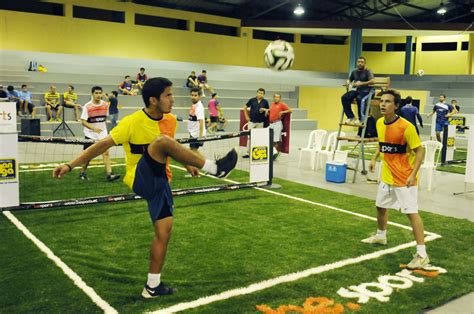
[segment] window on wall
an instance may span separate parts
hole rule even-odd
[[[406,44],[404,43],[387,43],[386,46],[386,51],[389,52],[404,52],[406,49]]]
[[[43,14],[60,16],[64,16],[64,9],[63,4],[46,2],[34,1],[26,0],[18,1],[10,1],[4,0],[0,2],[0,9],[5,10],[24,12],[31,13]]]
[[[416,51],[416,43],[413,43],[412,46],[412,51]]]
[[[383,45],[382,43],[363,43],[362,48],[363,51],[382,51]]]
[[[78,18],[112,22],[125,23],[125,13],[121,11],[116,11],[101,9],[78,6],[73,5],[73,17]]]
[[[284,40],[288,42],[294,42],[294,34],[275,32],[266,31],[258,30],[253,30],[253,38],[255,39],[268,40],[275,40],[279,39]]]
[[[461,50],[463,51],[467,51],[469,48],[469,42],[467,41],[463,41],[461,45]]]
[[[346,41],[347,37],[348,36],[334,36],[314,35],[308,35],[302,34],[301,37],[301,43],[318,44],[342,45],[344,45]]]
[[[195,22],[195,32],[208,33],[221,35],[230,36],[238,36],[238,29],[237,27],[215,24],[200,22]]]
[[[187,30],[187,21],[185,20],[169,18],[139,14],[135,14],[135,25],[152,26],[154,27],[165,28],[183,30]]]
[[[457,42],[438,42],[434,43],[422,43],[421,51],[456,51],[457,49]]]

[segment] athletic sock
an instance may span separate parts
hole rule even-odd
[[[214,175],[217,174],[217,165],[215,161],[211,160],[205,160],[205,163],[201,170],[204,170],[206,172]]]
[[[386,237],[386,230],[381,230],[377,229],[377,235],[381,237]]]
[[[162,273],[156,274],[148,273],[148,277],[147,284],[150,288],[154,288],[158,286],[160,284],[161,274]]]
[[[427,257],[426,246],[424,245],[418,245],[416,246],[417,250],[417,254],[421,256],[423,258]]]

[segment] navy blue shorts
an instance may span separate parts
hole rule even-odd
[[[436,132],[440,132],[444,130],[443,129],[445,125],[449,125],[449,121],[445,120],[447,121],[436,121],[436,125],[435,130]]]
[[[137,164],[133,186],[133,191],[147,201],[150,217],[153,223],[158,220],[173,216],[173,201],[171,189],[166,174],[166,165],[155,161],[146,150],[142,157]]]

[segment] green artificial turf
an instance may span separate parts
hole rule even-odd
[[[144,200],[138,201],[65,208],[14,212],[18,219],[72,269],[106,301],[120,312],[133,313],[156,310],[294,272],[370,253],[412,241],[413,237],[409,230],[389,226],[389,245],[380,247],[364,244],[359,241],[375,229],[375,221],[252,189],[221,192],[175,198],[175,216],[172,236],[162,279],[179,290],[175,295],[150,300],[143,299],[140,294],[146,279],[149,249],[153,231]],[[2,215],[0,219],[0,228],[2,236],[0,290],[8,292],[0,294],[0,312],[88,312],[101,311],[73,283]],[[440,234],[442,238],[428,243],[427,247],[433,264],[447,269],[449,273],[433,278],[426,278],[424,283],[416,283],[410,289],[394,291],[389,302],[383,303],[372,299],[357,311],[363,313],[417,313],[426,308],[434,307],[474,290],[474,277],[472,273],[474,232],[473,222],[422,212],[426,230]],[[293,282],[279,285],[257,292],[206,305],[189,311],[203,313],[257,313],[256,305],[266,304],[274,309],[281,305],[293,304],[301,306],[308,297],[325,296],[343,304],[356,300],[340,298],[336,292],[341,287],[376,281],[378,276],[400,272],[399,263],[408,263],[415,248],[409,248],[375,259],[329,271]],[[375,217],[374,202],[368,199],[333,192],[283,180],[275,179],[283,188],[279,192]],[[219,181],[211,178],[184,179],[184,171],[174,170],[173,188],[214,184]],[[78,183],[72,175],[70,181],[61,181],[72,190],[79,185],[94,192],[98,185]],[[407,225],[406,216],[391,210],[389,220]],[[239,181],[248,180],[248,173],[234,171],[230,178]],[[115,193],[124,188],[118,182],[110,183],[103,181]],[[54,181],[45,177],[39,185],[51,185]]]

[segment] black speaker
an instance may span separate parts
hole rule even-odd
[[[40,126],[40,119],[22,119],[21,122],[21,134],[24,135],[34,135],[39,136],[41,135]]]

